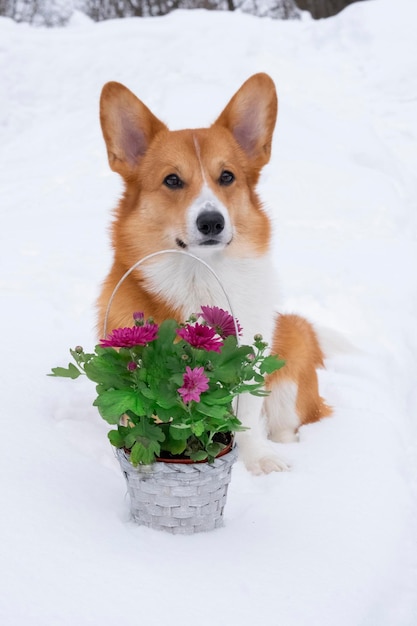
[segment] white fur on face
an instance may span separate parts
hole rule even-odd
[[[205,256],[213,248],[220,250],[231,242],[233,235],[233,229],[228,210],[226,206],[220,201],[208,184],[205,169],[201,157],[201,149],[196,135],[193,135],[194,145],[200,168],[203,183],[199,195],[188,208],[186,221],[187,233],[187,246],[190,252],[199,256]],[[219,212],[222,216],[225,224],[224,229],[216,238],[218,244],[211,246],[205,246],[203,242],[207,238],[197,229],[197,220],[200,215],[207,211]]]

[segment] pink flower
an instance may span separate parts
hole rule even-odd
[[[192,401],[199,402],[200,400],[200,394],[209,388],[208,382],[208,378],[205,376],[203,367],[199,367],[192,369],[188,366],[186,366],[186,371],[183,376],[183,387],[179,388],[178,391],[185,403]]]
[[[103,347],[127,348],[142,345],[142,346],[155,339],[158,331],[158,325],[154,324],[146,324],[142,326],[127,327],[114,329],[107,337],[106,339],[101,339],[99,344]]]
[[[231,335],[236,336],[236,327],[240,335],[242,333],[242,329],[237,319],[236,322],[236,326],[233,316],[228,312],[218,307],[202,306],[201,308],[202,312],[201,314],[203,318],[209,326],[215,329],[216,333],[225,338]]]
[[[208,326],[196,323],[193,325],[188,324],[183,328],[177,330],[177,334],[195,348],[203,349],[208,351],[212,350],[213,351],[220,352],[223,342],[219,337],[216,337],[216,331],[212,328]]]

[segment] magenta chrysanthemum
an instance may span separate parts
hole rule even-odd
[[[192,369],[187,365],[186,370],[183,376],[183,387],[179,388],[178,391],[185,403],[192,401],[199,402],[201,393],[205,391],[209,388],[208,382],[208,378],[205,376],[203,367],[199,367]]]
[[[223,343],[221,339],[216,336],[216,331],[212,328],[208,326],[196,323],[193,325],[188,324],[183,328],[177,330],[177,334],[191,345],[196,348],[212,351],[220,352]]]
[[[158,325],[154,324],[146,324],[142,326],[127,327],[114,329],[107,337],[106,339],[101,339],[99,344],[103,347],[126,348],[137,346],[142,346],[155,339],[158,332]]]
[[[242,329],[238,321],[236,319],[236,326],[233,316],[228,312],[216,306],[201,306],[201,315],[207,324],[214,329],[221,337],[225,338],[231,335],[236,336],[236,328],[241,335]]]

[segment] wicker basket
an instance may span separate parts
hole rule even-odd
[[[132,518],[138,524],[176,534],[188,534],[212,530],[223,525],[223,512],[226,500],[228,485],[230,481],[232,466],[237,456],[236,446],[228,453],[215,459],[213,463],[192,463],[188,464],[156,462],[152,464],[133,467],[123,449],[116,449],[116,454],[127,482],[127,487],[130,498],[130,506]]]

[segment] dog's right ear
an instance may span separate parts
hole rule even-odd
[[[116,82],[109,82],[103,87],[100,100],[100,122],[107,149],[109,164],[112,170],[117,172],[126,180],[130,178],[134,170],[146,151],[154,136],[159,132],[167,128],[131,91],[121,84]]]

